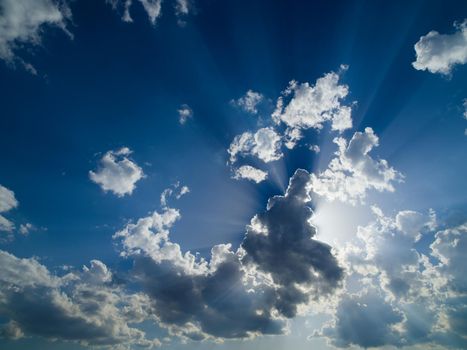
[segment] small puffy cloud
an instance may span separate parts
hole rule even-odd
[[[0,263],[2,267],[0,274],[0,306],[3,318],[10,322],[0,330],[1,337],[17,338],[35,335],[54,341],[58,340],[75,342],[85,346],[124,346],[137,345],[150,347],[158,342],[146,338],[145,333],[133,325],[141,322],[148,316],[141,312],[141,306],[147,303],[147,299],[139,294],[129,295],[119,288],[108,284],[111,274],[102,262],[93,260],[90,268],[84,268],[83,272],[70,273],[62,277],[54,275],[44,266],[34,259],[20,259],[4,251],[0,251]]]
[[[132,153],[130,149],[126,147],[124,147],[116,151],[109,151],[104,155],[100,161],[99,168],[95,171],[90,171],[89,174],[90,179],[101,187],[105,191],[112,191],[116,196],[122,197],[128,194],[130,195],[136,187],[136,183],[145,176],[141,167],[138,166],[135,162],[127,157]]]
[[[30,233],[32,231],[36,229],[36,227],[30,223],[24,223],[26,224],[21,224],[19,228],[19,232],[24,235],[26,235]]]
[[[179,199],[186,194],[188,194],[190,191],[189,187],[184,185],[185,186],[180,186],[180,182],[176,182],[175,184],[170,187],[165,189],[161,194],[160,198],[160,202],[162,207],[168,207],[168,199],[172,196],[173,196],[177,199]]]
[[[0,58],[11,64],[20,63],[28,70],[33,73],[37,73],[33,66],[25,62],[15,54],[16,50],[25,44],[32,45],[39,45],[41,42],[41,37],[46,27],[54,27],[59,28],[68,33],[66,29],[66,21],[70,16],[70,12],[65,3],[51,0],[5,0],[0,3]]]
[[[310,145],[309,147],[310,151],[314,152],[315,153],[319,153],[321,150],[319,146],[317,145]]]
[[[246,179],[254,182],[259,183],[267,179],[268,174],[266,172],[256,168],[249,165],[244,165],[234,170],[234,174],[233,178],[238,180],[242,179]]]
[[[12,209],[17,207],[19,203],[15,197],[14,192],[5,187],[0,185],[0,231],[11,232],[13,231],[15,227],[14,223],[9,220],[2,215],[1,214],[9,211]]]
[[[178,108],[179,122],[182,126],[183,125],[190,119],[193,117],[193,112],[191,108],[186,104],[182,104],[184,105],[181,105],[179,109]]]
[[[272,127],[260,128],[256,133],[246,132],[236,136],[230,145],[228,152],[230,156],[230,160],[233,164],[237,159],[238,155],[246,156],[250,155],[258,158],[266,163],[280,159],[283,155],[281,151],[281,137]]]
[[[380,191],[394,191],[393,182],[402,180],[402,175],[388,165],[387,161],[383,159],[377,160],[368,155],[379,144],[379,140],[371,128],[365,128],[364,132],[356,132],[348,143],[342,136],[333,140],[338,146],[337,157],[333,158],[329,164],[327,169],[317,175],[311,174],[311,189],[316,193],[331,201],[336,199],[354,204],[364,199],[368,190],[373,189]]]
[[[251,91],[253,90],[248,90],[245,94],[245,95],[236,100],[232,100],[231,103],[236,106],[237,106],[246,112],[253,114],[258,114],[257,105],[262,102],[264,98],[263,95],[257,92]]]
[[[288,147],[293,148],[298,141],[302,138],[302,130],[313,128],[320,130],[325,122],[330,121],[332,130],[341,132],[352,127],[351,111],[351,107],[346,105],[342,104],[342,100],[348,95],[349,91],[348,86],[339,84],[339,74],[331,72],[318,79],[314,85],[310,85],[308,82],[302,83],[291,81],[288,88],[283,92],[283,96],[279,97],[276,105],[276,109],[272,116],[276,123],[284,123],[287,127],[286,135]]]
[[[467,61],[467,20],[461,23],[455,23],[455,32],[451,34],[441,34],[436,31],[431,31],[427,34],[421,37],[419,41],[415,44],[416,59],[411,65],[418,70],[427,70],[432,73],[438,73],[448,75],[456,65],[465,64]]]
[[[133,22],[130,12],[130,8],[132,7],[134,1],[138,2],[142,5],[148,16],[151,23],[155,25],[157,20],[161,14],[161,8],[162,0],[124,0],[124,12],[122,19],[126,22]],[[110,0],[111,4],[116,7],[118,3],[123,1],[115,0]]]

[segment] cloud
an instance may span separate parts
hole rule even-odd
[[[248,90],[245,94],[245,95],[236,100],[232,100],[231,103],[236,106],[237,106],[243,110],[248,113],[254,114],[258,114],[257,105],[263,101],[264,97],[263,95],[257,92],[251,91],[253,90]]]
[[[64,2],[48,0],[3,0],[0,5],[0,58],[8,63],[13,65],[17,62],[21,64],[32,73],[36,73],[34,67],[16,55],[16,51],[20,49],[23,45],[31,45],[35,46],[40,45],[43,32],[48,27],[55,27],[64,31],[69,34],[66,28],[66,23],[71,14]]]
[[[101,187],[105,191],[110,191],[119,197],[122,197],[126,195],[131,195],[136,186],[136,183],[145,176],[142,169],[134,162],[127,157],[132,153],[130,149],[126,147],[124,147],[116,151],[109,151],[104,155],[100,161],[99,167],[95,172],[90,170],[89,175],[90,179]]]
[[[128,224],[113,237],[121,243],[121,255],[134,261],[135,283],[139,284],[151,300],[150,308],[161,326],[166,327],[173,336],[196,340],[209,339],[244,338],[264,334],[281,334],[285,332],[285,319],[295,316],[300,305],[306,305],[310,298],[318,299],[331,293],[339,285],[343,272],[331,252],[331,247],[313,239],[316,230],[309,222],[312,213],[307,204],[309,200],[306,189],[309,173],[300,169],[291,179],[286,195],[273,197],[269,200],[267,210],[253,218],[240,248],[235,252],[230,244],[220,244],[213,247],[208,260],[190,252],[183,252],[179,244],[172,242],[169,237],[171,228],[182,217],[177,209],[164,206],[162,210]]]
[[[441,34],[436,31],[431,31],[420,39],[415,45],[416,59],[411,65],[418,70],[427,70],[432,73],[437,73],[447,75],[451,73],[453,68],[458,65],[467,63],[467,19],[463,22],[454,24],[456,31],[452,34]]]
[[[193,112],[191,108],[188,105],[184,104],[183,105],[182,104],[178,110],[179,119],[179,123],[182,125],[183,125],[190,119],[193,117]]]
[[[363,132],[356,132],[348,143],[343,137],[334,138],[334,142],[338,145],[337,157],[333,158],[330,162],[327,169],[317,175],[311,174],[311,189],[316,193],[331,201],[338,200],[354,204],[364,199],[368,190],[373,189],[379,191],[394,191],[393,183],[402,180],[402,175],[391,167],[389,166],[387,161],[383,159],[377,160],[373,159],[369,154],[379,143],[379,139],[374,133],[372,129],[367,127]]]
[[[174,183],[171,187],[167,188],[161,193],[160,200],[161,205],[164,209],[168,207],[168,199],[173,196],[177,199],[179,199],[186,194],[188,194],[190,191],[189,187],[184,185],[185,186],[180,186],[179,182]]]
[[[342,347],[347,347],[351,345],[357,345],[365,348],[382,346],[388,344],[397,344],[399,341],[398,333],[392,328],[403,320],[403,316],[401,312],[395,309],[381,296],[376,291],[369,291],[362,295],[344,296],[341,300],[337,309],[337,320],[335,326],[324,329],[324,335],[331,337],[335,346]]]
[[[21,224],[19,228],[19,232],[24,235],[26,235],[30,233],[32,231],[36,229],[36,227],[30,223],[24,223],[26,224]]]
[[[315,334],[327,337],[336,347],[346,347],[356,345],[366,348],[392,345],[396,347],[410,346],[454,348],[463,348],[467,345],[466,338],[465,317],[467,313],[467,281],[462,266],[467,246],[467,224],[442,230],[433,235],[438,226],[435,213],[431,210],[424,214],[409,210],[400,211],[393,217],[385,216],[379,208],[373,207],[375,219],[367,225],[359,228],[355,240],[347,244],[341,252],[340,259],[346,268],[345,287],[336,308],[332,304],[325,306],[333,316],[332,321]],[[421,248],[417,242],[423,237],[424,246],[429,239],[434,239],[428,249]]]
[[[281,145],[281,137],[272,127],[260,128],[256,133],[246,132],[236,136],[230,145],[228,152],[230,156],[230,162],[236,162],[238,155],[247,156],[254,156],[267,163],[273,161],[280,159],[283,155],[280,149]]]
[[[5,337],[17,338],[34,335],[43,337],[50,340],[60,340],[77,342],[85,346],[109,346],[117,344],[135,344],[150,347],[158,341],[146,339],[144,332],[129,325],[141,322],[146,316],[139,315],[140,304],[145,302],[144,297],[138,294],[128,295],[122,290],[109,284],[112,275],[101,261],[93,260],[90,267],[61,277],[51,274],[47,268],[34,259],[20,259],[4,251],[0,251],[0,263],[2,267],[0,274],[0,309],[3,317],[9,321],[0,333]]]
[[[258,290],[249,290],[244,283],[245,275],[238,257],[231,249],[231,245],[217,245],[212,248],[210,262],[198,258],[189,252],[183,253],[179,245],[170,241],[169,230],[180,217],[178,210],[165,207],[161,213],[155,212],[150,216],[139,219],[135,224],[131,223],[113,236],[120,240],[123,248],[122,254],[133,258],[135,265],[134,274],[151,300],[151,307],[161,325],[168,328],[172,335],[197,340],[208,338],[242,338],[260,334],[277,334],[283,332],[284,322],[271,316],[269,292]]]
[[[243,179],[245,179],[259,183],[267,179],[268,174],[266,172],[256,168],[248,165],[243,165],[245,166],[242,166],[237,169],[235,169],[233,178],[238,180]]]
[[[135,0],[141,4],[146,12],[151,23],[151,24],[156,25],[156,20],[160,17],[161,13],[161,8],[162,0]],[[132,7],[134,1],[132,0],[110,0],[110,2],[115,9],[120,3],[123,3],[124,9],[124,13],[121,19],[126,22],[133,22],[130,12],[130,8]]]
[[[241,246],[245,253],[242,260],[245,265],[252,265],[256,269],[270,275],[272,280],[277,286],[277,293],[276,308],[287,317],[293,317],[297,312],[298,305],[307,303],[310,297],[317,297],[328,294],[338,286],[343,276],[343,271],[331,251],[331,247],[313,238],[317,231],[309,222],[312,216],[312,210],[306,205],[310,200],[308,186],[310,175],[304,170],[298,169],[291,178],[285,196],[275,196],[269,199],[266,211],[255,216],[248,227],[246,236]]]
[[[14,223],[9,220],[2,215],[1,214],[9,211],[17,207],[19,203],[15,197],[14,192],[5,187],[0,184],[0,231],[11,232],[13,231],[15,227]]]
[[[272,117],[277,124],[284,123],[287,127],[285,135],[287,140],[286,145],[289,148],[294,148],[296,144],[302,137],[302,130],[311,129],[322,129],[324,123],[330,121],[332,130],[341,132],[352,127],[351,111],[351,107],[346,105],[342,104],[342,100],[348,95],[349,91],[348,86],[339,84],[339,74],[331,72],[318,79],[314,85],[310,85],[308,82],[302,83],[291,81],[281,97],[277,100],[276,109],[272,115]],[[348,69],[344,65],[342,70]],[[287,102],[285,98],[289,98]]]

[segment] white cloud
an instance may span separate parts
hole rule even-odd
[[[179,123],[182,125],[184,125],[188,120],[189,119],[193,117],[193,112],[191,108],[188,105],[184,104],[180,106],[180,107],[178,110],[179,119]]]
[[[41,37],[46,27],[56,27],[61,29],[69,34],[66,28],[66,21],[71,15],[69,10],[62,1],[59,6],[58,2],[50,0],[3,0],[0,5],[0,58],[11,64],[19,62],[28,70],[35,74],[34,67],[20,58],[16,56],[15,52],[22,44],[39,45],[41,42]]]
[[[243,165],[245,166],[242,166],[237,169],[235,169],[233,178],[236,179],[245,179],[259,183],[267,179],[267,172],[261,170],[254,167],[247,165]]]
[[[310,145],[309,148],[312,152],[317,153],[319,153],[321,150],[319,146],[317,145]]]
[[[14,192],[5,187],[1,185],[0,186],[0,213],[2,212],[6,212],[18,206],[18,202],[15,196]]]
[[[36,229],[35,226],[30,223],[24,223],[26,224],[21,224],[19,228],[19,232],[24,235],[26,235],[30,233],[32,231]]]
[[[0,213],[4,213],[9,211],[12,209],[17,207],[19,203],[15,197],[14,192],[5,187],[0,184]],[[11,232],[13,231],[15,227],[14,223],[9,220],[0,214],[0,231]]]
[[[248,90],[245,95],[240,98],[236,100],[232,100],[231,102],[232,104],[237,106],[244,110],[244,111],[252,114],[256,114],[258,113],[257,106],[263,99],[263,95],[257,92],[251,91],[253,90]]]
[[[356,132],[348,143],[342,136],[333,140],[338,146],[337,157],[333,158],[324,172],[317,174],[312,174],[311,179],[311,187],[314,192],[330,200],[339,200],[353,204],[364,199],[368,190],[373,189],[380,191],[394,191],[393,182],[402,180],[402,175],[388,165],[387,161],[383,159],[377,160],[373,159],[369,154],[373,148],[378,146],[379,140],[371,128],[365,128],[364,132]]]
[[[167,208],[168,206],[168,199],[174,195],[176,199],[179,199],[186,194],[188,194],[190,191],[189,187],[184,185],[180,187],[180,183],[176,182],[175,184],[170,187],[165,189],[161,194],[160,199],[160,203],[163,208]],[[176,192],[175,194],[173,193]]]
[[[146,12],[148,16],[151,23],[155,26],[156,20],[161,16],[161,8],[162,0],[134,0],[141,4]],[[124,13],[122,19],[126,22],[132,22],[133,20],[130,13],[130,9],[133,4],[133,0],[124,0]],[[109,1],[115,8],[120,0]]]
[[[120,197],[132,193],[136,186],[136,182],[145,176],[144,175],[143,170],[134,162],[127,157],[132,153],[130,149],[126,147],[124,147],[116,151],[108,151],[101,160],[97,171],[90,171],[89,174],[91,180],[100,186],[105,191],[110,191]]]
[[[177,199],[179,199],[184,195],[189,193],[190,191],[189,187],[187,186],[182,186],[179,192],[176,196]]]
[[[236,161],[239,154],[243,156],[249,155],[257,157],[267,163],[273,161],[280,159],[283,155],[280,149],[281,145],[281,138],[272,127],[260,128],[256,133],[246,132],[236,136],[229,147],[228,152],[230,155],[230,160],[232,163]]]
[[[190,4],[188,0],[176,0],[176,4],[175,6],[177,15],[185,15],[189,14],[190,10]]]
[[[330,121],[332,130],[341,132],[352,127],[351,111],[351,107],[342,104],[342,100],[348,95],[349,91],[348,86],[339,84],[339,75],[333,72],[331,72],[318,79],[314,86],[307,83],[299,83],[295,81],[291,81],[288,88],[283,92],[283,96],[278,99],[276,109],[272,115],[276,123],[284,123],[287,127],[286,136],[289,148],[293,148],[298,141],[302,136],[301,130],[313,128],[316,129],[321,129],[326,121]],[[288,103],[284,100],[290,96]]]
[[[420,70],[427,70],[432,73],[438,73],[448,75],[456,65],[467,63],[467,22],[465,19],[463,23],[455,24],[456,31],[452,34],[441,34],[436,31],[431,31],[420,39],[415,45],[416,59],[412,64],[415,69]]]

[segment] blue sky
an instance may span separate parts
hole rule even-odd
[[[467,4],[462,1],[313,1],[276,1],[96,0],[0,0],[0,217],[0,344],[7,349],[165,348],[170,349],[289,349],[365,347],[460,348],[467,346],[467,283],[462,263],[467,242],[466,209],[467,147]],[[376,324],[374,334],[367,334],[368,324]]]

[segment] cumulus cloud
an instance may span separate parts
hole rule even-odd
[[[128,345],[133,344],[150,347],[157,344],[157,340],[147,339],[144,332],[129,325],[142,322],[145,317],[138,316],[141,309],[140,304],[145,302],[144,297],[138,294],[128,295],[118,288],[110,285],[111,274],[102,262],[93,259],[90,267],[85,267],[82,272],[78,271],[60,277],[52,274],[47,268],[34,259],[21,259],[0,250],[0,263],[2,267],[0,274],[0,310],[3,317],[10,321],[0,331],[2,337],[17,338],[34,335],[53,340],[73,341],[86,346],[97,346]]]
[[[182,104],[178,110],[179,119],[179,123],[182,125],[183,125],[190,119],[193,117],[193,112],[191,108],[188,105],[184,104],[183,105]]]
[[[392,327],[404,320],[401,312],[391,306],[384,298],[375,291],[369,291],[361,295],[354,295],[344,296],[341,300],[337,309],[337,319],[336,323],[333,327],[325,328],[324,335],[330,337],[334,345],[340,347],[348,347],[351,345],[357,345],[364,348],[377,347],[389,344],[397,344],[399,341],[398,334]]]
[[[135,224],[131,223],[114,235],[114,239],[120,239],[123,247],[122,254],[133,258],[135,263],[135,275],[150,299],[152,309],[161,324],[169,329],[172,335],[197,340],[208,338],[240,338],[252,336],[256,334],[274,334],[283,333],[284,322],[272,316],[269,310],[269,293],[261,290],[251,291],[242,282],[245,277],[239,258],[231,249],[231,245],[217,245],[212,248],[210,261],[199,259],[190,252],[183,253],[179,245],[170,241],[169,230],[180,217],[178,210],[165,207],[162,213],[154,212],[151,216],[139,219]]]
[[[237,106],[246,112],[253,114],[258,114],[257,105],[263,101],[264,97],[263,95],[257,92],[251,91],[253,90],[248,90],[245,94],[245,95],[236,100],[232,100],[231,103],[236,106]]]
[[[136,186],[136,183],[145,176],[141,167],[138,166],[135,162],[127,157],[132,153],[130,149],[126,147],[124,147],[116,151],[109,151],[104,155],[100,161],[99,168],[95,171],[90,171],[89,174],[90,179],[101,187],[105,191],[110,191],[120,197],[127,195],[131,195]]]
[[[338,286],[343,276],[343,272],[332,252],[330,246],[315,239],[316,229],[310,223],[312,211],[307,204],[310,200],[308,186],[310,175],[304,170],[298,169],[290,180],[285,196],[275,196],[269,199],[266,211],[255,216],[248,227],[246,236],[241,246],[245,253],[242,260],[247,266],[251,265],[256,269],[269,275],[277,287],[277,296],[276,307],[285,316],[292,317],[296,314],[298,305],[307,303],[310,297],[317,297],[331,292]]]
[[[368,154],[379,144],[379,140],[371,128],[365,128],[364,132],[356,132],[348,143],[343,137],[334,138],[334,141],[338,146],[336,157],[332,159],[325,171],[316,175],[312,173],[311,180],[311,189],[316,193],[331,201],[338,200],[354,204],[364,199],[368,190],[373,189],[379,191],[394,191],[393,183],[402,180],[402,175],[388,165],[387,161],[383,159],[376,160]]]
[[[244,165],[234,170],[234,174],[233,178],[238,180],[242,179],[246,179],[252,181],[256,183],[259,183],[267,179],[268,174],[266,172],[256,168],[249,165]]]
[[[432,210],[425,214],[409,210],[400,211],[393,217],[385,216],[379,208],[373,207],[375,219],[367,225],[359,228],[355,239],[342,250],[340,259],[346,268],[345,288],[336,307],[330,304],[328,308],[333,316],[332,322],[315,333],[328,338],[336,347],[347,347],[353,345],[364,347],[394,346],[399,347],[408,346],[465,348],[466,344],[465,318],[467,307],[467,281],[462,266],[467,245],[467,224],[442,230],[433,235],[438,226],[435,214]],[[422,237],[426,240],[434,239],[428,250],[420,248],[417,243]]]
[[[462,22],[454,24],[455,32],[451,34],[441,34],[434,30],[423,36],[420,39],[415,45],[416,59],[412,64],[415,69],[420,70],[426,70],[432,73],[438,73],[447,75],[451,73],[453,68],[458,65],[467,63],[467,19]]]
[[[276,109],[272,115],[272,117],[277,124],[284,123],[287,127],[285,136],[287,140],[286,145],[289,148],[294,148],[296,144],[302,137],[302,131],[310,128],[317,129],[322,129],[324,122],[330,121],[332,130],[341,132],[352,127],[351,111],[351,107],[342,103],[343,99],[348,95],[349,89],[347,85],[339,84],[339,74],[331,72],[318,79],[314,85],[310,85],[308,82],[302,83],[291,81],[288,87],[279,98],[276,105]]]
[[[66,26],[66,22],[71,14],[65,3],[51,0],[5,0],[0,3],[0,58],[8,63],[14,65],[16,61],[21,64],[32,73],[37,73],[33,66],[17,56],[15,52],[24,45],[40,45],[42,36],[45,29],[49,27],[56,27],[68,33]]]
[[[3,216],[2,213],[8,212],[12,209],[17,207],[19,203],[15,197],[14,192],[5,187],[0,184],[0,231],[11,232],[13,231],[15,227],[14,223]]]
[[[256,133],[246,132],[236,136],[230,145],[228,152],[230,156],[230,162],[236,162],[238,155],[245,156],[254,156],[267,163],[273,161],[280,159],[283,155],[281,151],[281,137],[272,127],[260,128]]]
[[[282,334],[285,330],[285,319],[297,315],[299,305],[306,305],[310,297],[317,299],[332,292],[339,285],[343,272],[331,252],[331,247],[314,239],[315,229],[309,222],[312,213],[307,204],[309,200],[306,188],[309,174],[301,169],[293,176],[285,195],[271,198],[266,211],[253,218],[240,248],[235,252],[230,244],[221,244],[213,246],[209,260],[188,252],[183,252],[180,245],[169,240],[170,230],[181,217],[179,210],[164,206],[161,211],[128,224],[113,237],[121,243],[121,255],[133,259],[135,279],[142,287],[151,300],[151,309],[161,325],[167,328],[172,335],[197,340],[206,339],[243,338],[263,334]]]

